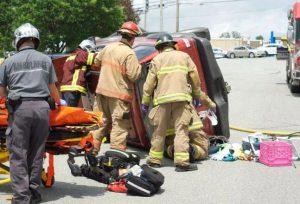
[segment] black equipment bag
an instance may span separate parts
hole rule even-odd
[[[110,165],[114,168],[127,168],[129,164],[130,168],[131,167],[135,165],[139,165],[140,159],[140,157],[136,154],[123,151],[119,150],[117,150],[111,149],[113,150],[106,151],[104,156],[103,160],[109,160],[109,158],[111,163]],[[102,161],[105,163],[107,162]]]
[[[142,170],[143,170],[140,176],[141,177],[135,176],[128,176],[125,186],[127,187],[129,195],[130,194],[142,196],[151,196],[157,192],[160,188],[164,182],[164,176],[158,171],[152,168],[145,164],[141,166]]]
[[[147,197],[151,196],[157,192],[158,190],[158,189],[154,187],[154,185],[140,177],[134,176],[130,176],[127,180],[125,185],[128,190],[127,193],[129,194],[141,196],[147,196]]]
[[[117,180],[119,177],[118,173],[120,168],[130,168],[135,165],[138,165],[140,161],[140,157],[134,153],[130,153],[118,150],[110,150],[106,152],[103,156],[96,157],[89,153],[84,151],[81,147],[74,146],[69,149],[69,157],[67,161],[73,176],[83,176],[90,179],[97,181],[101,183],[108,184]],[[75,163],[75,157],[84,157],[86,165],[85,163],[80,166]]]
[[[163,185],[164,181],[164,176],[158,171],[152,168],[145,164],[141,166],[142,170],[141,177],[143,178],[147,181],[151,183],[154,187],[158,189]]]
[[[82,175],[87,178],[97,181],[101,183],[108,184],[112,181],[113,177],[112,172],[110,173],[106,172],[98,167],[92,167],[85,164],[84,164],[80,167]]]

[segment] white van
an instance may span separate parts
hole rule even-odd
[[[257,49],[265,52],[267,56],[271,56],[272,54],[272,56],[277,54],[277,48],[280,47],[281,47],[281,45],[276,43],[272,43],[268,44],[264,44],[263,46],[257,48]]]

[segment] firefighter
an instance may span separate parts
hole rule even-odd
[[[156,43],[156,48],[160,53],[152,60],[150,69],[145,83],[143,88],[142,111],[145,115],[147,113],[151,97],[153,97],[153,102],[154,108],[150,111],[149,116],[150,121],[154,127],[154,131],[151,141],[151,147],[147,163],[154,167],[160,167],[162,163],[166,132],[169,121],[170,119],[175,127],[174,152],[174,162],[176,167],[175,171],[190,171],[197,170],[197,165],[189,163],[189,146],[188,127],[192,120],[192,108],[190,104],[193,96],[199,105],[200,100],[206,99],[207,96],[202,93],[200,86],[200,81],[196,67],[189,55],[175,49],[176,42],[173,39],[168,33],[160,36]],[[209,107],[215,107],[214,103],[210,100]]]
[[[15,38],[14,43],[18,53],[6,59],[0,68],[0,97],[8,96],[6,106],[9,112],[8,127],[6,131],[6,142],[10,156],[10,175],[12,183],[13,198],[12,203],[21,204],[37,203],[41,201],[41,196],[39,191],[39,187],[41,182],[40,178],[42,167],[45,143],[49,133],[49,105],[46,100],[50,95],[58,105],[60,102],[59,93],[55,85],[57,78],[51,59],[47,56],[37,51],[40,41],[38,30],[30,24],[26,23],[17,28],[14,34]]]
[[[193,162],[201,160],[207,158],[208,154],[209,141],[206,133],[202,130],[203,126],[203,125],[197,112],[195,108],[191,105],[192,113],[192,122],[188,128],[189,132],[189,150],[190,162]],[[166,136],[166,150],[165,152],[169,158],[174,158],[174,133],[175,133],[173,128],[169,128],[167,131]],[[211,100],[207,97],[203,97],[207,99],[208,100],[204,100],[204,101],[208,107],[211,102]],[[171,123],[168,127],[172,127]],[[215,111],[215,109],[212,110]]]
[[[94,139],[94,148],[93,153],[97,154],[100,149],[100,145],[103,137],[107,134],[110,123],[112,127],[110,135],[111,148],[115,149],[126,150],[126,140],[131,126],[130,121],[130,113],[131,103],[133,99],[133,83],[139,78],[141,71],[141,66],[138,61],[137,57],[132,49],[135,37],[141,34],[139,27],[134,22],[125,22],[119,30],[118,32],[122,37],[120,41],[111,44],[105,47],[97,56],[95,60],[95,64],[97,67],[101,67],[101,72],[96,90],[96,101],[99,110],[103,112],[104,126],[97,131],[93,132]]]
[[[67,58],[64,64],[63,69],[63,73],[62,86],[59,88],[62,93],[62,98],[67,102],[68,106],[77,107],[80,100],[82,94],[86,95],[88,91],[87,89],[86,78],[86,74],[89,70],[94,61],[95,53],[91,53],[94,51],[96,45],[92,40],[86,39],[88,40],[83,40],[73,54]]]

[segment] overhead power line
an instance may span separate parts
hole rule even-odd
[[[196,5],[213,4],[218,4],[227,3],[238,2],[247,1],[245,0],[215,0],[211,1],[205,0],[189,0],[191,1],[185,0],[181,0],[180,2],[179,0],[179,5]],[[160,7],[160,0],[156,0],[154,1],[149,1],[149,10],[155,9],[159,9]],[[163,7],[165,8],[167,7],[176,5],[177,1],[178,0],[164,0],[163,3]],[[135,4],[134,7],[136,9],[144,9],[145,7],[143,4],[139,3],[140,4]]]
[[[232,12],[229,13],[232,15],[238,14],[253,13],[258,13],[271,11],[278,10],[282,10],[282,8],[280,7],[278,8],[267,8],[256,10],[247,10]],[[220,13],[210,14],[202,14],[194,16],[188,16],[180,17],[180,19],[193,18],[206,17],[215,16],[219,16],[228,15],[228,12],[218,12]],[[164,18],[167,19],[174,19],[174,17],[166,17],[168,18]]]
[[[143,12],[145,17],[144,18],[144,27],[146,30],[147,20],[147,14],[149,10],[160,9],[160,31],[163,31],[163,8],[170,7],[176,5],[176,30],[178,33],[179,29],[179,21],[180,17],[179,13],[180,9],[180,5],[196,5],[215,4],[219,4],[236,2],[247,1],[245,0],[210,0],[212,1],[204,0],[155,0],[151,1],[149,0],[145,0],[144,5],[140,3],[133,6],[136,11]]]

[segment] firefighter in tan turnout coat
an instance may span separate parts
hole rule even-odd
[[[126,150],[126,140],[131,126],[130,121],[130,105],[133,98],[133,83],[139,78],[141,71],[141,67],[135,54],[131,47],[133,44],[135,37],[140,34],[140,29],[135,23],[126,21],[118,32],[121,34],[122,38],[119,42],[113,43],[107,46],[96,56],[95,65],[101,67],[101,72],[96,91],[96,100],[99,111],[103,111],[104,125],[98,130],[92,133],[95,140],[93,153],[96,154],[99,152],[101,143],[103,136],[107,134],[110,125],[112,125],[112,129],[110,134],[111,148],[115,149]]]
[[[215,104],[201,91],[199,78],[196,66],[188,54],[175,50],[175,45],[176,43],[170,35],[166,34],[157,39],[156,48],[160,53],[152,60],[150,69],[145,83],[143,89],[142,110],[144,114],[147,112],[151,97],[153,102],[154,108],[150,111],[149,116],[150,121],[154,127],[154,130],[151,142],[151,147],[147,163],[154,167],[160,167],[162,163],[165,139],[169,122],[171,120],[175,128],[174,149],[174,162],[176,167],[175,171],[190,171],[197,170],[197,165],[189,163],[189,146],[188,127],[192,121],[192,115],[193,107],[191,104],[192,99],[200,100],[207,103],[208,107],[215,107]]]

